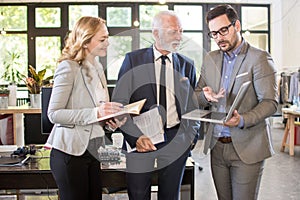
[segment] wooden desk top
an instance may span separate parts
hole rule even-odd
[[[0,109],[0,114],[8,114],[21,113],[28,114],[41,113],[41,108],[32,108],[26,104],[25,105],[19,106],[10,106],[6,109]]]
[[[50,162],[49,156],[48,156],[45,151],[44,158],[34,158],[28,161],[28,164],[20,166],[4,167],[0,167],[0,189],[42,189],[57,189],[56,183],[53,177],[49,166]],[[103,169],[101,176],[102,176],[102,187],[126,187],[126,174],[124,170],[120,169]],[[192,160],[188,159],[187,166],[186,166],[182,182],[182,185],[188,184],[191,187],[190,194],[192,200],[194,199],[194,166]],[[158,180],[158,174],[153,175],[152,184],[157,186]]]
[[[49,156],[50,150],[46,150],[41,153],[36,153],[36,156],[34,156],[30,155],[31,158],[27,161],[25,165],[17,166],[1,166],[0,169],[0,173],[29,173],[49,173],[50,171],[50,160]],[[125,166],[123,162],[125,162],[126,161],[122,159],[122,160],[118,167],[116,163],[110,167],[104,166],[100,167],[105,171],[125,171]],[[186,168],[194,168],[193,160],[189,157],[187,160],[186,164]],[[0,153],[1,156],[0,159],[9,158],[11,154],[4,153]]]

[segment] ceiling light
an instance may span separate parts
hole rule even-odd
[[[133,23],[134,26],[137,27],[140,25],[140,22],[136,19]]]
[[[158,0],[159,4],[165,4],[166,2],[166,0]]]
[[[3,27],[0,33],[2,34],[0,35],[5,35],[6,33],[6,32]]]

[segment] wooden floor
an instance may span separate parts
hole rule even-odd
[[[272,128],[273,145],[276,153],[272,158],[267,159],[261,184],[259,195],[259,200],[300,200],[300,147],[295,147],[295,156],[293,157],[289,156],[287,148],[284,152],[280,152],[280,148],[284,130],[283,125],[279,123]],[[216,194],[211,176],[209,155],[205,155],[202,153],[203,141],[200,139],[192,153],[192,157],[196,163],[203,167],[203,171],[199,171],[197,167],[195,173],[196,186],[195,190],[196,200],[217,200]],[[29,195],[23,198],[25,200],[56,200],[57,196],[37,195]],[[125,192],[124,194],[108,194],[103,195],[103,200],[127,200],[128,198]],[[7,200],[17,199],[12,196],[0,196],[0,200],[4,199]],[[152,193],[152,200],[156,200],[156,193]]]

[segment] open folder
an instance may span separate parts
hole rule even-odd
[[[144,104],[146,101],[146,99],[142,99],[142,100],[129,104],[125,106],[124,107],[121,111],[108,115],[104,116],[105,117],[98,118],[94,121],[89,122],[91,123],[95,123],[94,122],[107,120],[116,117],[122,117],[122,116],[127,114],[138,115],[140,114],[140,111],[144,105]]]
[[[201,121],[208,122],[212,123],[223,124],[226,122],[232,117],[234,110],[237,110],[240,106],[243,100],[250,85],[251,81],[246,81],[248,82],[243,83],[236,96],[228,112],[228,113],[206,110],[196,109],[190,112],[183,115],[182,117],[183,119],[187,119]]]

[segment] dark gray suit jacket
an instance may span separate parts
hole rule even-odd
[[[137,50],[126,54],[126,55],[120,70],[117,84],[112,95],[112,101],[116,101],[125,104],[131,103],[143,99],[147,99],[141,113],[146,112],[157,105],[156,94],[156,85],[153,47]],[[198,133],[199,124],[196,122],[192,122],[185,120],[181,120],[181,119],[181,115],[198,107],[195,99],[194,92],[194,88],[196,84],[196,75],[192,60],[178,53],[173,53],[174,83],[176,103],[176,107],[180,121],[180,131],[185,133],[183,140],[188,140],[191,142]],[[121,127],[124,137],[131,147],[135,147],[136,141],[143,134],[136,126],[135,127],[129,117],[125,126]]]

